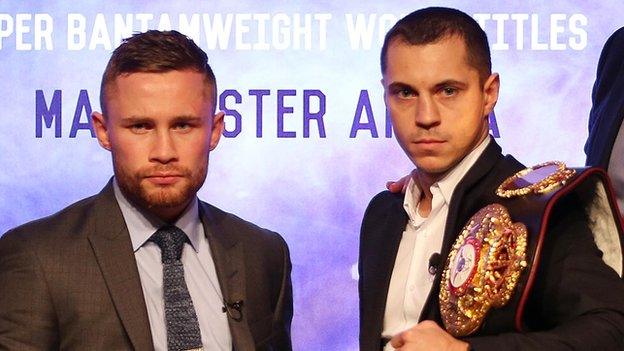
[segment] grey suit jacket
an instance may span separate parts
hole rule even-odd
[[[62,349],[113,350],[153,350],[152,338],[138,271],[128,232],[110,182],[99,194],[80,201],[51,216],[12,229],[0,238],[0,349],[21,350]],[[290,327],[292,316],[291,266],[287,245],[278,234],[261,228],[200,201],[200,215],[211,249],[224,299],[229,302],[243,301],[241,318],[233,314],[228,320],[235,350],[291,350]]]

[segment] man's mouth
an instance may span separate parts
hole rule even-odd
[[[418,144],[430,145],[443,143],[444,141],[439,139],[431,138],[421,138],[423,139],[418,139],[413,143]]]
[[[182,179],[184,176],[178,173],[168,172],[157,172],[159,173],[154,173],[144,177],[149,181],[157,185],[170,185],[175,183]]]

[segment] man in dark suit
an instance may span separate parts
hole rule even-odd
[[[99,194],[80,201],[53,215],[10,230],[0,238],[0,349],[21,350],[75,349],[94,350],[174,350],[191,349],[220,350],[291,350],[290,327],[292,317],[291,266],[287,245],[278,234],[256,226],[197,199],[196,194],[206,178],[209,153],[216,147],[223,130],[223,112],[215,113],[216,82],[205,53],[188,38],[177,32],[148,31],[125,40],[114,52],[103,76],[100,96],[103,113],[93,113],[93,121],[99,144],[113,155],[114,176]]]
[[[513,311],[497,315],[505,317],[486,323],[469,337],[456,338],[442,328],[439,296],[443,265],[461,229],[471,216],[485,206],[500,201],[494,190],[506,179],[525,167],[511,156],[502,156],[500,148],[488,134],[488,116],[498,99],[499,75],[491,72],[490,54],[486,34],[471,17],[457,10],[444,8],[429,8],[414,12],[399,21],[387,34],[381,54],[382,81],[386,106],[391,116],[398,142],[417,169],[412,175],[404,194],[382,192],[372,199],[365,213],[361,230],[359,264],[360,324],[360,347],[361,351],[394,350],[570,350],[621,350],[624,346],[624,285],[617,273],[603,262],[583,212],[572,196],[555,208],[540,255],[541,259],[522,322],[531,332],[515,332]]]
[[[596,79],[592,93],[592,107],[589,117],[589,134],[585,146],[585,152],[587,156],[586,164],[592,166],[598,166],[607,170],[615,188],[621,213],[624,209],[624,159],[622,155],[624,151],[624,134],[622,124],[624,117],[624,27],[612,34],[605,44],[598,63]]]

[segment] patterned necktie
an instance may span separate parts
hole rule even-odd
[[[163,288],[168,350],[173,351],[196,349],[202,349],[201,334],[195,310],[185,281],[183,265],[180,260],[184,244],[186,240],[186,234],[177,227],[168,225],[160,228],[150,239],[158,245],[161,250],[163,269]]]

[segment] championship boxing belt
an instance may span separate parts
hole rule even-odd
[[[442,276],[439,296],[441,316],[447,331],[456,337],[466,336],[477,332],[482,335],[491,335],[510,330],[526,331],[531,329],[522,318],[539,267],[541,253],[553,211],[564,197],[574,196],[584,208],[596,244],[603,253],[603,260],[622,277],[624,270],[624,231],[612,187],[605,172],[598,168],[566,168],[562,162],[547,162],[521,171],[504,181],[496,191],[501,201],[482,208],[467,222],[450,250]]]

